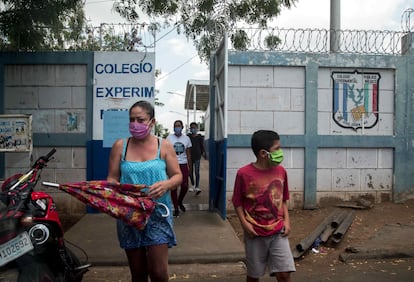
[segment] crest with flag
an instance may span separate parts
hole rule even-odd
[[[353,72],[332,72],[333,88],[333,120],[340,126],[346,128],[351,128],[355,130],[359,128],[371,128],[375,126],[378,120],[378,109],[379,87],[380,73],[368,73],[355,71]]]

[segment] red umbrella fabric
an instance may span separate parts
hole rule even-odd
[[[122,184],[111,183],[106,181],[95,180],[93,181],[87,181],[61,184],[57,187],[65,192],[73,196],[84,203],[85,203],[100,211],[122,220],[128,224],[136,227],[141,230],[144,228],[157,204],[162,204],[166,209],[168,213],[162,216],[169,216],[169,209],[163,204],[154,202],[142,189],[147,187],[144,185]],[[43,183],[45,186],[51,183]]]

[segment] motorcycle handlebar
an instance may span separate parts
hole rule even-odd
[[[54,147],[47,155],[39,157],[33,165],[32,168],[35,169],[42,169],[45,165],[46,167],[46,163],[49,162],[52,156],[56,151],[56,150]]]
[[[44,157],[46,162],[50,160],[51,156],[56,152],[56,149],[54,148]]]

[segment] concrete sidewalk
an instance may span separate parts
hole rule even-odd
[[[238,262],[244,259],[244,247],[235,233],[229,221],[223,219],[216,213],[208,211],[209,194],[208,187],[208,161],[202,159],[200,170],[201,177],[200,182],[201,194],[197,196],[192,192],[188,192],[184,200],[184,205],[188,211],[181,212],[179,217],[174,219],[174,229],[176,233],[177,241],[177,245],[169,250],[169,263],[173,264]],[[116,266],[127,265],[127,260],[124,252],[119,246],[116,231],[116,220],[108,215],[101,213],[88,213],[65,233],[65,239],[74,245],[67,244],[83,261],[88,257],[88,262],[95,266],[104,265]]]
[[[227,220],[223,220],[215,213],[204,211],[189,211],[182,213],[179,218],[174,219],[174,223],[177,240],[177,245],[169,250],[169,264],[175,264],[200,263],[212,263],[237,262],[244,259],[244,247],[236,235],[231,225]],[[124,252],[119,246],[116,233],[116,220],[105,214],[100,213],[98,214],[86,214],[81,220],[68,230],[65,236],[66,240],[72,244],[67,244],[78,256],[83,262],[88,256],[88,262],[95,266],[103,265],[114,266],[118,266],[127,265],[127,260]]]

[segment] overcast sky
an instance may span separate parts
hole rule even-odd
[[[180,93],[184,95],[187,81],[191,79],[209,80],[209,72],[207,66],[201,63],[191,42],[184,37],[179,35],[175,31],[170,33],[157,42],[155,51],[156,55],[156,68],[161,70],[162,74],[156,81],[156,87],[159,91],[158,98],[165,106],[156,108],[156,120],[171,131],[173,120],[182,119],[185,124],[187,117],[184,108],[184,97],[176,94],[169,94],[168,92]],[[404,11],[410,8],[414,10],[414,0],[342,0],[341,5],[341,29],[376,30],[389,30],[400,31],[406,27],[402,27],[402,16]],[[330,0],[301,0],[290,10],[284,9],[272,25],[282,28],[320,28],[329,29],[330,25],[329,19],[330,13]],[[112,11],[113,0],[86,0],[85,9],[87,19],[97,26],[101,23],[119,23],[126,22]],[[162,37],[169,29],[159,33],[158,38]],[[412,16],[411,26],[414,26],[414,12]],[[193,122],[193,113],[190,113],[190,122]],[[197,122],[201,120],[197,114]]]

